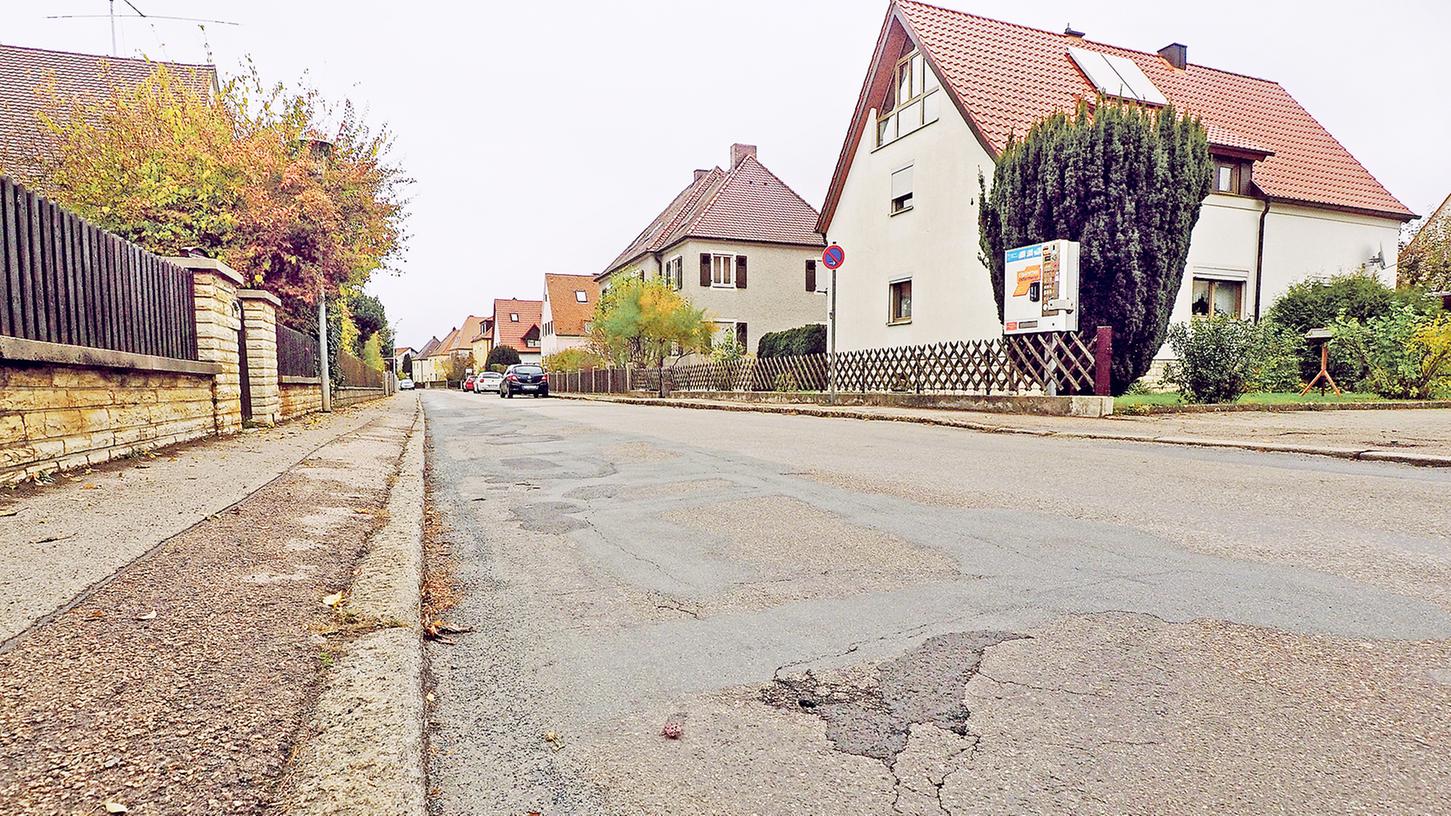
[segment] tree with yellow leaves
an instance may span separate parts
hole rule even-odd
[[[658,279],[646,281],[631,277],[611,283],[596,305],[590,329],[591,344],[596,353],[609,360],[626,362],[655,368],[662,375],[665,358],[673,353],[705,351],[711,347],[713,328],[702,309],[697,309],[683,296]],[[663,375],[660,379],[660,394],[664,395]]]

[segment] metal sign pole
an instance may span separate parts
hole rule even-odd
[[[837,317],[836,309],[837,287],[837,269],[831,269],[830,308],[829,312],[831,341],[828,362],[829,404],[835,405],[837,398]]]

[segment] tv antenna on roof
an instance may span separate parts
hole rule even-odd
[[[108,14],[91,14],[47,15],[45,19],[96,19],[104,17],[109,19],[111,39],[111,56],[117,56],[116,0],[108,0]],[[149,20],[192,22],[200,24],[211,23],[222,25],[239,26],[236,22],[220,20],[161,15],[149,15],[141,11],[132,0],[121,0],[135,15],[125,15],[123,10],[123,17],[130,16]],[[210,60],[210,48],[208,44],[209,58]]]

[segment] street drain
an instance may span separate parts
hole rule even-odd
[[[966,686],[978,669],[984,651],[991,646],[1026,636],[1000,631],[972,631],[935,636],[896,659],[879,665],[873,676],[858,683],[823,681],[812,672],[776,679],[760,694],[762,701],[781,710],[793,710],[819,717],[826,723],[826,736],[839,752],[878,759],[891,769],[906,746],[911,725],[930,723],[967,738],[969,712],[963,701]]]

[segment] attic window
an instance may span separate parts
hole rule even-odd
[[[582,303],[587,303],[588,301],[587,293],[582,290],[576,290],[575,295],[577,302]]]
[[[519,322],[519,317],[518,313],[510,313],[510,322]]]
[[[940,85],[920,51],[913,51],[898,61],[893,72],[894,84],[882,106],[885,111],[878,119],[877,144],[882,146],[937,120]]]
[[[1069,53],[1074,62],[1083,72],[1099,93],[1106,96],[1158,106],[1168,105],[1168,101],[1131,59],[1070,46]]]

